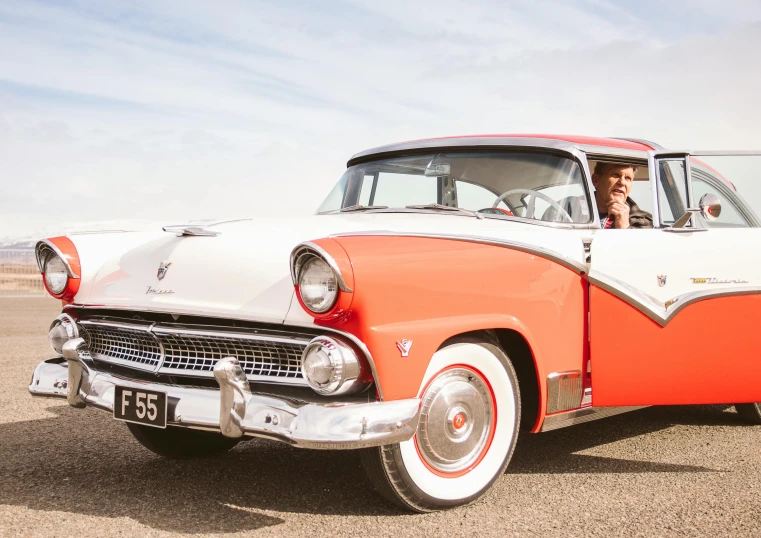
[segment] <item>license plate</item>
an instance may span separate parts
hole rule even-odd
[[[114,419],[162,428],[166,428],[167,416],[167,400],[166,393],[129,387],[115,386],[115,392],[113,413]]]

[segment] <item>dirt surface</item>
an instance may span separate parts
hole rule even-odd
[[[173,534],[283,536],[572,536],[761,536],[761,427],[743,425],[731,406],[715,406],[651,408],[559,431],[521,437],[509,469],[485,498],[471,506],[423,516],[402,514],[375,495],[362,470],[357,454],[350,451],[332,452],[299,450],[272,441],[254,440],[240,444],[227,455],[215,459],[178,462],[165,461],[138,445],[124,426],[99,410],[70,408],[64,400],[31,398],[26,389],[35,364],[51,355],[46,336],[48,326],[60,309],[60,303],[49,299],[0,299],[0,536],[164,536]]]

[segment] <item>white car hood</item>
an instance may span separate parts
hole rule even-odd
[[[221,233],[214,237],[184,236],[166,232],[77,235],[71,237],[78,249],[83,269],[83,284],[74,303],[110,307],[257,320],[282,323],[292,307],[301,308],[293,299],[294,288],[290,276],[289,255],[297,243],[338,233],[362,231],[379,231],[487,237],[533,244],[579,262],[583,262],[582,235],[589,235],[589,230],[559,230],[509,221],[436,214],[374,214],[323,215],[297,219],[258,219],[218,224],[210,228]],[[162,280],[158,279],[157,273],[162,262],[171,262]]]

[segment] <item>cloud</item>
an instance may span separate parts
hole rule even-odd
[[[485,1],[471,4],[460,0],[300,2],[230,2],[220,5],[197,1],[69,3],[7,0],[0,4],[0,151],[0,236],[74,222],[133,218],[152,221],[314,211],[355,151],[398,140],[481,132],[560,132],[643,137],[678,147],[761,147],[757,124],[761,75],[751,62],[761,51],[761,6],[756,2],[616,2],[603,0],[531,2]]]

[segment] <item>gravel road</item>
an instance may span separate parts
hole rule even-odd
[[[712,406],[651,408],[563,430],[521,438],[509,469],[485,498],[472,506],[423,516],[399,513],[374,494],[355,453],[299,450],[272,441],[251,440],[218,459],[168,462],[143,449],[129,434],[126,427],[99,410],[70,408],[64,400],[31,398],[26,389],[35,364],[51,355],[46,336],[48,325],[60,310],[60,303],[49,299],[0,299],[0,536],[165,536],[179,534],[239,536],[511,536],[761,536],[761,427],[742,424],[731,406]]]

